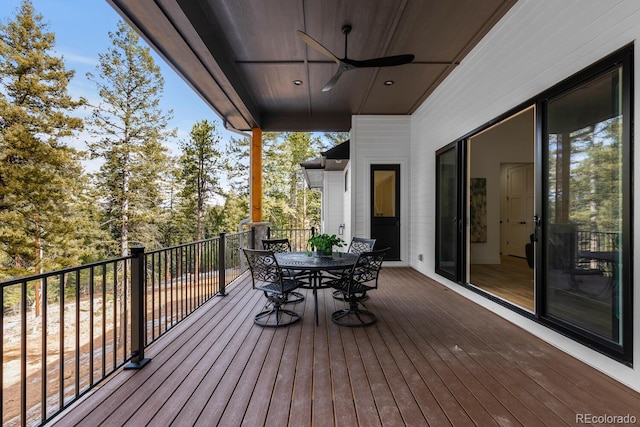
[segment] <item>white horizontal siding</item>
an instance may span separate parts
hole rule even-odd
[[[416,269],[444,283],[444,279],[434,274],[435,224],[435,151],[528,100],[602,58],[636,40],[640,35],[640,0],[520,0],[447,78],[413,115],[411,122],[411,233],[410,263]],[[452,288],[547,340],[635,389],[640,390],[640,323],[635,327],[634,337],[635,369],[629,368],[547,329],[454,284]],[[634,319],[640,318],[640,296],[639,287],[640,257],[636,256],[634,263]],[[637,185],[634,190],[634,212],[640,212],[640,190]],[[635,242],[640,242],[640,221],[634,220]],[[635,65],[635,89],[640,86],[640,67]],[[640,150],[634,150],[634,165],[640,165]],[[634,133],[640,136],[640,120],[635,118]],[[424,254],[424,262],[417,261],[417,254]],[[640,255],[640,247],[635,243],[634,252]],[[636,104],[640,97],[635,93]],[[640,56],[636,51],[636,63]]]
[[[411,137],[411,116],[354,116],[352,121],[351,140],[351,168],[353,188],[352,197],[352,236],[370,237],[370,164],[401,164],[401,256],[403,263],[407,264],[409,241],[409,205]]]
[[[345,184],[345,190],[343,194],[343,222],[345,225],[344,235],[343,239],[350,241],[353,236],[352,229],[352,193],[351,189],[353,188],[352,178],[351,163],[350,161],[345,168],[343,172],[343,180]]]
[[[322,211],[323,217],[323,233],[339,235],[340,229],[340,224],[344,223],[343,213],[344,211],[343,206],[344,200],[343,196],[344,192],[343,177],[342,171],[325,171],[324,174]]]

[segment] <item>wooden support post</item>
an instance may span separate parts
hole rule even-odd
[[[254,223],[262,221],[262,130],[259,128],[252,128],[252,137],[250,153],[251,194],[251,213],[250,211],[251,221]]]

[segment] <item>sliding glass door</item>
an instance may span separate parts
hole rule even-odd
[[[437,229],[436,236],[436,260],[435,264],[436,272],[454,281],[459,282],[463,280],[462,268],[465,258],[463,254],[464,214],[463,192],[461,188],[461,182],[464,182],[462,172],[463,171],[461,154],[463,150],[464,143],[460,141],[443,148],[436,153],[436,225]]]
[[[631,219],[632,205],[632,81],[633,45],[617,52],[539,95],[519,109],[496,120],[436,152],[436,272],[470,289],[523,313],[561,333],[626,363],[632,360],[633,354]],[[524,285],[515,295],[516,272]],[[506,269],[517,262],[522,265],[522,270]],[[514,194],[514,185],[532,181],[533,185],[519,185]],[[511,228],[523,228],[522,235],[512,232]],[[523,194],[526,201],[514,206]],[[520,146],[515,142],[528,140],[528,144]]]
[[[586,336],[608,347],[621,349],[624,343],[625,317],[630,304],[630,277],[627,273],[628,249],[629,197],[630,182],[629,98],[623,57],[592,76],[559,89],[557,95],[550,97],[542,103],[544,131],[543,149],[546,174],[546,189],[543,204],[546,208],[542,218],[544,265],[543,317],[575,333]]]

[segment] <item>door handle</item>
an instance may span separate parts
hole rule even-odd
[[[538,237],[539,229],[541,225],[541,219],[538,215],[534,215],[534,242],[536,242],[538,241]]]

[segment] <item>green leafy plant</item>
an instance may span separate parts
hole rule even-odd
[[[335,235],[321,234],[310,237],[308,241],[312,248],[322,253],[327,254],[331,254],[334,246],[338,247],[342,247],[346,244],[344,240],[334,234]]]

